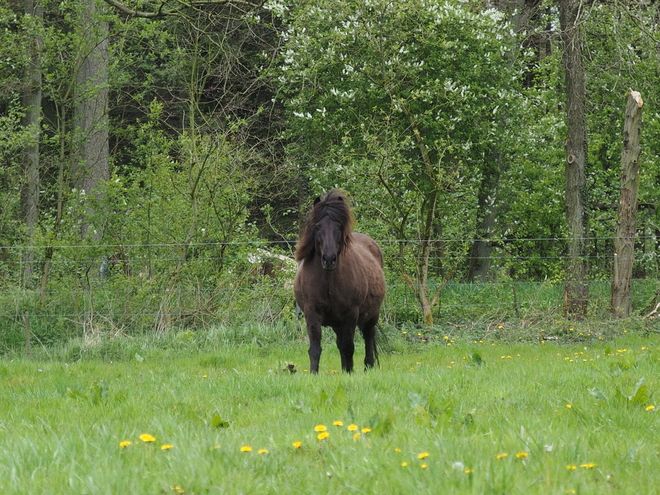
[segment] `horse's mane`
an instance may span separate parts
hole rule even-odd
[[[338,189],[334,189],[326,194],[323,198],[317,198],[312,209],[309,214],[305,230],[300,239],[295,254],[296,261],[300,261],[306,259],[314,254],[315,246],[315,227],[323,218],[328,217],[342,225],[342,250],[350,246],[352,229],[354,221],[346,193]]]

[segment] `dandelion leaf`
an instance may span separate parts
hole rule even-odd
[[[427,401],[427,408],[432,418],[440,424],[450,423],[454,415],[455,404],[453,400],[450,399],[440,400],[432,394]]]
[[[476,366],[481,366],[485,364],[481,356],[478,352],[473,352],[470,357],[471,359],[471,363]]]
[[[301,400],[296,403],[292,402],[292,406],[294,410],[298,411],[298,412],[307,414],[311,413],[311,407]]]
[[[222,418],[219,414],[215,414],[211,419],[209,422],[209,426],[213,429],[221,429],[226,428],[230,426],[230,423]]]
[[[107,400],[108,392],[108,387],[106,382],[102,379],[93,383],[91,389],[91,401],[95,406]]]
[[[85,394],[81,392],[67,387],[66,392],[67,397],[78,400],[86,400],[90,398]]]
[[[629,398],[631,404],[640,405],[644,405],[648,402],[649,396],[648,386],[646,384],[644,378],[641,378],[636,384],[634,392]]]
[[[408,396],[411,408],[415,409],[419,407],[420,406],[424,406],[426,405],[426,401],[418,394],[414,392],[410,391],[408,394]]]
[[[339,386],[332,396],[331,401],[332,405],[338,407],[345,407],[347,403],[347,395],[345,389]]]
[[[429,412],[425,406],[419,405],[413,409],[413,417],[415,421],[418,425],[430,428],[434,423]]]
[[[463,426],[467,429],[471,429],[474,425],[474,417],[472,413],[473,412],[469,412],[464,416],[463,421]]]
[[[602,402],[607,402],[608,398],[607,397],[603,391],[597,388],[591,388],[593,389],[588,389],[589,393],[596,399]]]
[[[353,422],[355,422],[355,413],[351,402],[349,400],[348,404],[347,402],[346,413],[349,419]]]
[[[389,412],[383,416],[378,413],[371,417],[369,421],[369,427],[372,429],[371,434],[375,436],[382,436],[388,434],[392,429],[394,424],[394,420],[395,416],[392,412]]]
[[[322,408],[326,407],[328,405],[330,398],[329,394],[323,389],[321,389],[318,394],[316,404],[317,407]]]
[[[629,403],[629,397],[622,393],[619,387],[616,387],[615,390],[614,398],[619,402],[625,404]]]

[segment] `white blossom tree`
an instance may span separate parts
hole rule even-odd
[[[513,116],[516,111],[515,75],[505,57],[512,37],[501,12],[458,1],[407,0],[400,2],[367,0],[360,2],[330,1],[305,2],[288,16],[287,44],[280,78],[294,117],[290,137],[303,175],[317,192],[337,185],[352,192],[362,218],[378,220],[367,227],[384,226],[378,236],[396,240],[399,261],[396,268],[416,294],[425,325],[433,325],[433,312],[444,283],[467,254],[476,223],[477,192],[482,172],[504,156],[503,150],[512,133],[511,121],[501,116]],[[449,243],[446,239],[461,239],[465,241]]]

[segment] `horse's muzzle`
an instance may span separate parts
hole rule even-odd
[[[337,264],[337,254],[327,256],[325,255],[322,256],[321,261],[322,268],[326,271],[332,271],[336,268]]]

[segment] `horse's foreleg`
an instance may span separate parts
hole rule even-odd
[[[341,358],[342,370],[349,373],[353,371],[354,341],[355,326],[351,327],[344,327],[334,328],[337,336],[337,346],[339,350]]]
[[[375,323],[369,322],[361,328],[362,334],[364,338],[365,342],[365,357],[364,361],[365,369],[373,368],[375,363],[376,349],[376,328]]]
[[[311,317],[307,317],[307,331],[310,345],[309,346],[308,352],[310,360],[310,373],[318,373],[320,357],[322,352],[321,341],[322,332],[320,323],[310,316]]]

